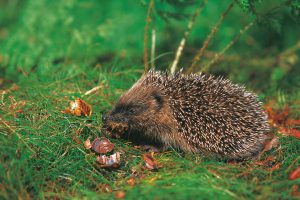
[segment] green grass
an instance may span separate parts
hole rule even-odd
[[[214,198],[231,199],[266,199],[290,199],[291,187],[300,183],[299,179],[294,181],[288,180],[288,175],[295,166],[299,166],[300,141],[294,138],[281,137],[281,147],[273,150],[268,154],[275,156],[281,167],[277,170],[269,170],[275,163],[265,167],[256,165],[252,162],[241,163],[234,165],[199,156],[179,153],[173,151],[156,155],[157,159],[163,166],[156,172],[151,172],[143,169],[142,151],[135,149],[125,141],[117,140],[111,140],[116,144],[116,148],[123,153],[121,167],[115,170],[98,169],[94,164],[95,155],[84,148],[83,143],[88,136],[96,137],[103,135],[99,130],[101,123],[101,112],[106,111],[111,107],[113,100],[119,96],[115,89],[119,86],[116,80],[133,83],[134,78],[126,78],[126,72],[117,75],[114,73],[100,72],[96,75],[96,71],[92,70],[87,74],[84,73],[58,80],[46,82],[29,78],[19,83],[20,89],[3,95],[1,114],[2,118],[11,128],[2,125],[1,132],[1,170],[0,170],[2,198],[9,199],[20,197],[55,198],[106,198],[113,197],[113,193],[102,193],[99,188],[104,183],[109,185],[112,189],[126,191],[126,197],[130,199],[147,199],[160,198],[191,199],[195,198],[210,199]],[[99,74],[108,78],[104,81],[109,87],[83,98],[93,106],[93,115],[89,117],[77,117],[63,114],[59,111],[65,108],[72,97],[82,97],[83,93],[94,86],[95,79],[100,82],[98,78]],[[138,184],[134,186],[126,185],[126,180],[132,176],[136,178]],[[25,100],[26,104],[23,107],[21,102]]]
[[[131,1],[121,3],[117,1],[101,4],[96,1],[62,1],[55,4],[46,0],[37,1],[29,0],[10,3],[1,2],[4,6],[0,8],[0,127],[0,199],[113,199],[116,191],[124,191],[127,199],[298,199],[292,195],[292,187],[300,184],[300,179],[288,180],[289,173],[300,164],[300,139],[280,136],[280,145],[266,153],[260,160],[272,155],[276,160],[264,166],[259,165],[254,161],[232,164],[201,156],[172,151],[154,155],[162,167],[156,171],[149,171],[144,168],[143,151],[135,148],[125,140],[111,139],[121,153],[122,162],[119,168],[111,170],[99,168],[95,165],[95,155],[84,147],[83,142],[89,137],[98,137],[104,134],[100,131],[102,113],[110,110],[118,97],[138,79],[143,71],[142,58],[144,20],[147,6]],[[274,99],[279,107],[288,104],[291,109],[291,118],[299,119],[300,83],[299,50],[274,64],[270,65],[269,59],[276,57],[297,42],[296,34],[300,27],[289,21],[285,25],[285,34],[269,36],[270,41],[264,41],[264,30],[257,26],[231,50],[225,60],[212,68],[211,73],[223,75],[257,92],[264,103]],[[186,25],[186,21],[173,22],[169,24],[157,19],[157,56],[163,55],[156,61],[160,68],[166,68],[172,60],[174,51]],[[236,7],[223,26],[211,49],[216,51],[229,41],[242,24],[235,24],[236,17],[244,13]],[[68,101],[77,97],[82,98],[93,107],[93,114],[89,117],[77,117],[63,114],[59,112],[68,106]],[[211,27],[208,21],[199,20],[191,37],[188,49],[182,60],[185,62],[190,60],[190,51],[199,47]],[[228,4],[210,4],[202,15],[215,21],[218,15]],[[84,96],[85,92],[99,85],[103,86],[97,92]],[[130,186],[126,181],[134,176],[137,184]],[[104,184],[110,187],[114,192],[103,192]],[[271,168],[279,162],[279,169]],[[258,42],[250,44],[254,37]],[[287,20],[286,13],[282,17]]]

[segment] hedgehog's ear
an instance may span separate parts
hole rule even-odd
[[[163,105],[164,101],[163,103],[163,99],[161,95],[162,94],[157,93],[159,92],[154,92],[153,91],[152,96],[156,103],[157,111],[161,109]]]

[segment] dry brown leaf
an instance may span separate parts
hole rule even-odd
[[[128,185],[133,186],[137,183],[136,182],[135,178],[131,177],[132,178],[129,178],[126,182]]]
[[[292,136],[297,138],[300,139],[300,131],[294,128],[295,127],[298,125],[300,125],[300,119],[293,119],[289,118],[290,110],[288,105],[284,105],[286,106],[281,110],[278,110],[274,111],[272,107],[272,103],[269,103],[264,106],[266,111],[268,115],[269,121],[272,126],[278,128],[278,132],[285,136]]]
[[[98,184],[97,186],[97,190],[103,192],[109,193],[113,191],[112,190],[111,187],[107,184]]]
[[[81,144],[81,140],[76,136],[72,136],[74,137],[72,138],[75,143],[80,144]]]
[[[125,197],[126,195],[127,194],[123,191],[118,191],[116,192],[115,193],[115,198],[117,199],[121,199]]]
[[[102,137],[103,138],[97,138],[93,141],[91,149],[97,153],[104,154],[110,152],[114,149],[114,144],[110,142],[111,141],[106,138]]]
[[[268,172],[269,171],[273,171],[276,170],[280,168],[280,163],[277,162],[274,156],[271,155],[269,156],[264,160],[260,161],[257,161],[254,163],[260,166],[267,167]]]
[[[300,167],[295,168],[290,174],[289,177],[290,180],[294,180],[300,178]]]
[[[78,98],[74,100],[76,101],[71,101],[69,107],[62,111],[61,112],[65,114],[71,114],[77,116],[83,116],[81,115],[87,116],[91,116],[92,112],[92,107],[83,100]]]
[[[291,195],[295,197],[300,197],[300,195],[299,186],[297,185],[293,185],[291,191]]]
[[[143,158],[145,162],[146,168],[151,170],[156,169],[157,169],[161,166],[158,166],[158,164],[156,160],[155,160],[153,156],[154,154],[152,151],[151,153],[143,154]]]
[[[90,149],[92,146],[90,139],[90,137],[88,137],[88,138],[84,143],[84,145],[86,149]]]
[[[259,157],[263,155],[263,153],[272,149],[273,148],[277,147],[279,144],[279,138],[276,136],[273,137],[273,138],[265,143],[264,148],[259,154]]]

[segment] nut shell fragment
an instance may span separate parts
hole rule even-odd
[[[102,155],[98,156],[97,156],[96,160],[100,165],[100,166],[104,168],[106,167],[113,168],[117,168],[119,166],[120,158],[120,154],[121,153],[117,152],[109,156]]]
[[[102,137],[103,138],[96,138],[93,142],[91,148],[91,149],[97,153],[104,154],[110,152],[114,149],[114,144],[110,142],[111,141],[106,138]]]

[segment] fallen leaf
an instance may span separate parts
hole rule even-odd
[[[77,116],[83,116],[81,115],[87,116],[91,116],[92,112],[92,107],[85,102],[84,100],[78,98],[74,100],[76,101],[71,101],[69,107],[62,111],[61,112],[65,114],[71,114]]]
[[[289,179],[291,180],[294,180],[300,178],[300,167],[295,168],[289,175]]]
[[[299,125],[300,125],[300,119],[291,119],[289,115],[290,115],[290,110],[288,105],[285,105],[283,109],[281,110],[273,110],[271,103],[264,105],[265,109],[266,113],[267,111],[269,121],[272,126],[278,128],[278,132],[285,136],[292,136],[297,138],[300,139],[300,131],[294,128],[295,127]]]
[[[115,198],[117,199],[121,199],[125,197],[126,195],[127,194],[123,191],[118,191],[116,192],[115,193]]]
[[[273,165],[269,170],[271,171],[278,170],[280,167],[280,163],[277,163]]]
[[[76,136],[72,136],[74,137],[72,138],[75,143],[80,144],[81,144],[81,140]]]
[[[279,144],[279,138],[276,136],[274,136],[271,140],[267,141],[264,146],[264,149],[260,152],[259,157],[263,155],[263,153],[272,149],[273,148],[277,147]]]
[[[270,171],[271,170],[275,170],[279,168],[280,166],[280,164],[276,162],[276,160],[274,156],[271,155],[269,156],[265,159],[261,161],[256,161],[255,164],[261,166],[268,167]]]
[[[300,196],[300,191],[297,190],[299,190],[299,186],[297,185],[293,185],[291,191],[291,195],[296,197]]]
[[[97,186],[97,190],[103,192],[109,193],[113,191],[112,190],[111,187],[107,184],[98,184]]]
[[[153,154],[154,156],[154,152],[150,152],[152,153],[143,154],[143,158],[145,162],[146,167],[151,170],[156,169],[160,168],[159,167],[157,161],[154,159]]]
[[[107,138],[103,137],[101,138],[97,138],[93,141],[91,149],[96,152],[102,154],[104,154],[110,152],[114,149],[114,144],[110,142]]]
[[[88,138],[84,143],[84,145],[86,149],[90,149],[92,146],[90,139],[90,137],[88,137]]]
[[[294,138],[300,139],[300,131],[296,129],[290,129],[290,135],[296,137]]]
[[[300,131],[296,129],[292,128],[290,128],[280,127],[278,131],[280,133],[285,136],[292,136],[296,138],[300,139]]]
[[[97,156],[96,160],[100,165],[100,167],[105,168],[115,168],[119,167],[120,158],[120,154],[121,153],[117,152],[109,156],[102,155],[98,156]]]
[[[126,182],[128,185],[133,186],[137,183],[136,182],[135,178],[129,178]]]

